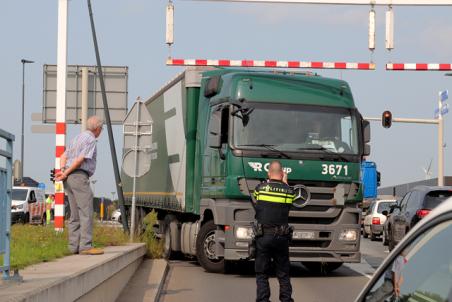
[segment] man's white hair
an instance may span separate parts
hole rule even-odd
[[[87,123],[87,130],[93,131],[97,129],[97,128],[101,128],[103,125],[103,121],[100,117],[96,116],[92,116],[88,118]]]

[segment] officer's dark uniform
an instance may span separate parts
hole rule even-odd
[[[270,289],[268,279],[272,258],[276,268],[276,273],[280,286],[280,301],[286,302],[291,301],[292,289],[289,273],[290,268],[289,251],[289,235],[287,231],[289,211],[295,196],[292,189],[286,184],[278,180],[268,180],[270,181],[259,184],[254,191],[254,196],[256,200],[256,219],[258,224],[262,224],[263,228],[263,236],[256,236],[256,254],[255,265],[257,289],[257,302],[265,301],[269,301],[270,295]]]

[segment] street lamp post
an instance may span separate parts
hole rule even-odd
[[[21,60],[22,66],[22,117],[21,138],[21,158],[20,173],[20,177],[22,180],[24,173],[23,175],[24,167],[24,113],[25,93],[25,64],[30,63],[30,64],[35,62],[34,61],[23,59]]]

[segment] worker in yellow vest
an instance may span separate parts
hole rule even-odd
[[[52,206],[54,202],[54,196],[53,194],[49,194],[46,200],[46,224],[49,225],[51,220],[51,212]]]

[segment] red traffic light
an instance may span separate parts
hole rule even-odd
[[[389,111],[384,111],[382,115],[382,126],[385,128],[390,128],[392,124],[392,113]]]

